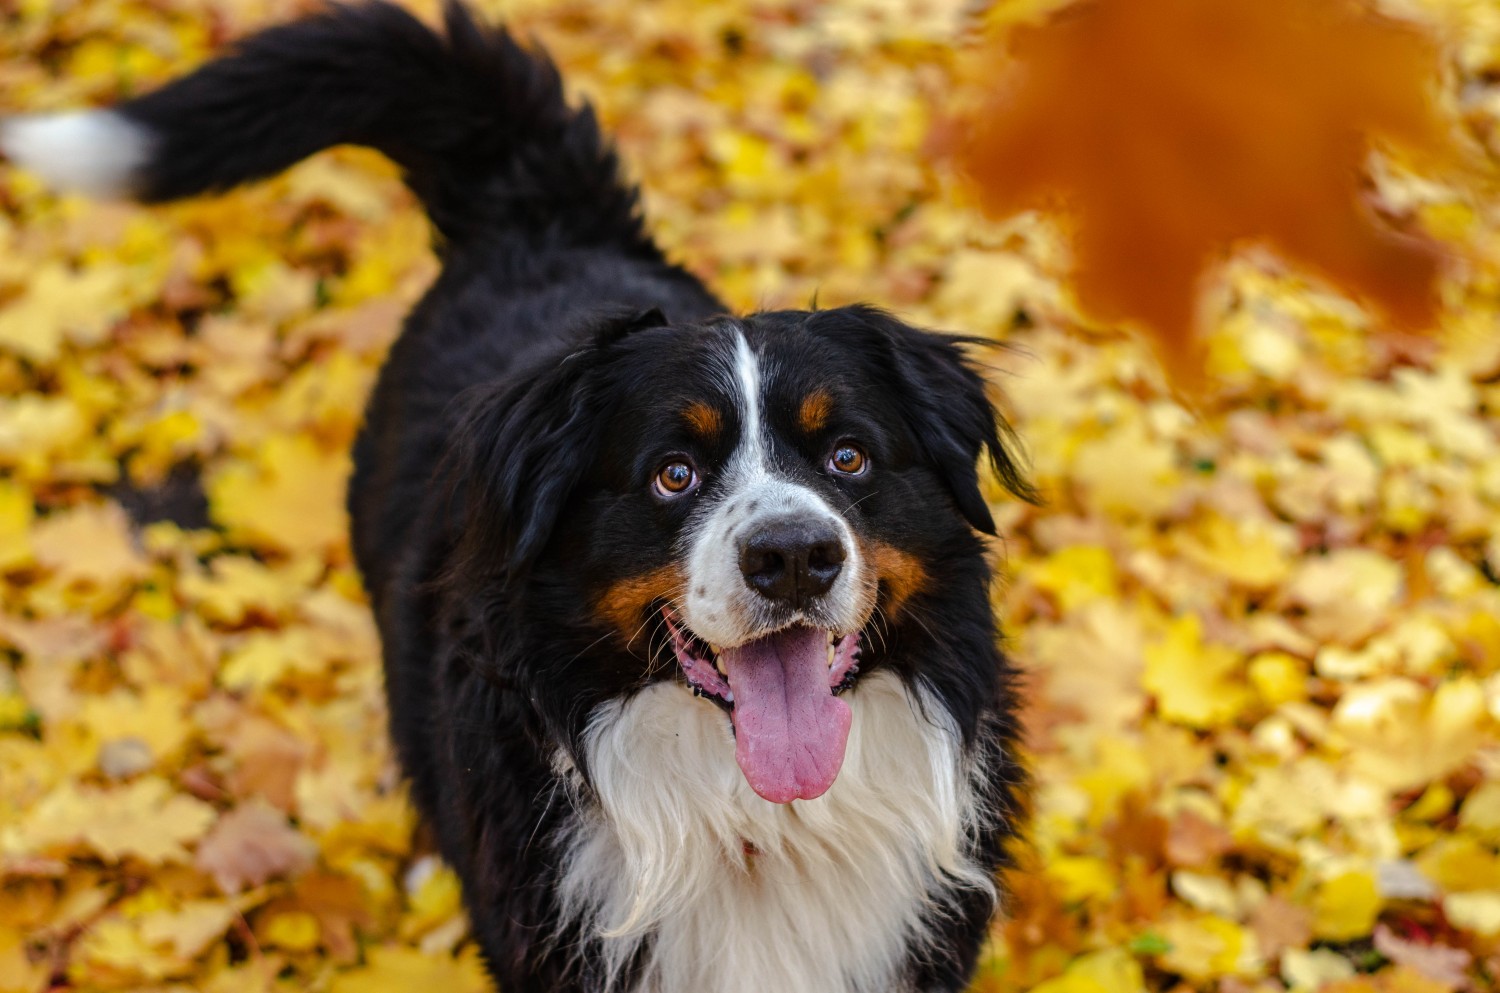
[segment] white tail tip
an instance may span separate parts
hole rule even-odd
[[[128,196],[133,192],[139,172],[150,160],[151,135],[146,128],[112,111],[83,111],[79,112],[11,117],[0,121],[0,151],[15,164],[42,177],[50,186],[98,197]]]

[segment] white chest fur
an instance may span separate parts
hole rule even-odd
[[[602,809],[586,810],[565,845],[562,896],[565,916],[603,935],[608,962],[618,971],[646,939],[652,940],[646,971],[633,993],[889,993],[900,988],[899,972],[913,943],[920,942],[922,913],[942,888],[993,885],[986,874],[966,859],[966,832],[973,830],[969,777],[955,730],[934,700],[921,709],[896,677],[876,672],[848,696],[854,716],[843,769],[830,791],[818,799],[778,806],[753,794],[735,762],[728,722],[721,713],[673,683],[657,684],[624,703],[607,705],[591,724],[585,747]]]

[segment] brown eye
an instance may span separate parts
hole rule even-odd
[[[697,482],[697,475],[691,464],[681,460],[670,462],[663,466],[656,476],[655,485],[659,493],[665,496],[674,496],[686,492]]]
[[[828,462],[828,467],[835,472],[847,475],[858,475],[864,472],[867,466],[867,457],[861,448],[849,442],[843,442],[835,449]]]

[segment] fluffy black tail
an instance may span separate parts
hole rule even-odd
[[[13,118],[0,123],[0,152],[60,186],[159,202],[222,189],[273,174],[322,149],[345,142],[375,148],[399,163],[445,241],[458,246],[500,229],[519,227],[578,244],[609,243],[654,252],[638,217],[636,191],[621,181],[616,157],[603,139],[590,107],[568,107],[557,71],[544,55],[523,49],[505,31],[482,28],[456,0],[447,3],[444,34],[435,33],[404,10],[381,0],[336,6],[320,14],[250,36],[226,55],[154,92],[105,111]]]

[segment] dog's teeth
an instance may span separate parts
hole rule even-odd
[[[830,668],[833,666],[836,653],[834,647],[830,644],[827,649],[827,655],[826,653],[827,663]]]
[[[716,655],[714,661],[716,669],[719,673],[727,678],[727,670],[723,661],[722,658]]]
[[[734,703],[734,696],[732,691],[726,691],[722,698],[729,703]]]
[[[708,643],[708,646],[713,654],[718,655],[722,652],[719,646],[713,643]]]
[[[829,631],[825,632],[826,638],[826,643],[828,646],[832,646],[834,641],[834,637],[833,633],[830,629]]]

